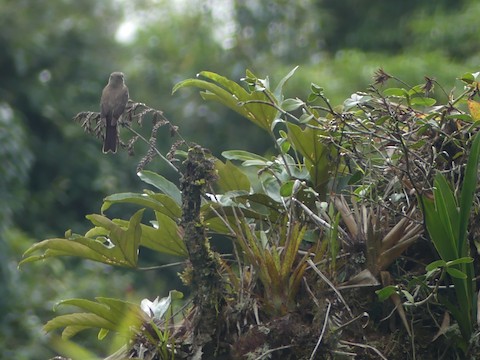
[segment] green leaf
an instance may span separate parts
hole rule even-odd
[[[467,275],[463,272],[457,269],[451,267],[447,267],[446,270],[448,274],[454,278],[461,279],[467,279]]]
[[[474,273],[473,264],[463,259],[468,257],[468,247],[466,239],[468,223],[474,195],[476,189],[478,164],[480,149],[480,140],[476,134],[474,138],[466,169],[460,197],[460,209],[458,209],[454,194],[443,175],[439,173],[435,176],[434,187],[434,207],[429,199],[423,198],[427,229],[434,244],[442,259],[447,261],[447,265],[453,263],[455,267],[447,266],[446,271],[452,276],[458,307],[452,307],[451,311],[458,323],[464,340],[469,340],[473,330],[473,325],[477,310],[475,285],[473,281]]]
[[[314,117],[314,115],[313,114],[309,114],[305,113],[300,116],[299,121],[301,124],[305,124],[310,122]]]
[[[149,197],[163,205],[163,207],[159,209],[152,209],[168,216],[172,219],[176,221],[181,217],[182,212],[181,208],[177,202],[177,201],[170,197],[169,195],[157,193],[148,194]]]
[[[66,239],[57,238],[44,240],[31,246],[24,254],[25,259],[21,261],[19,265],[30,262],[50,257],[69,256],[73,256],[113,265],[128,267],[136,267],[138,256],[138,249],[141,237],[141,231],[140,222],[144,209],[136,212],[126,224],[126,229],[119,226],[109,219],[101,215],[93,214],[86,217],[97,227],[88,232],[101,235],[103,236],[96,238],[77,236]],[[33,253],[44,250],[43,255],[27,256]],[[108,236],[109,240],[105,237]]]
[[[414,304],[415,302],[414,298],[409,292],[405,290],[401,290],[401,292],[406,298],[409,303]]]
[[[387,97],[389,96],[400,97],[408,97],[408,93],[405,89],[401,88],[388,88],[383,91],[383,95]]]
[[[119,261],[124,262],[131,267],[136,267],[138,259],[138,248],[140,244],[141,234],[141,228],[140,223],[144,210],[143,208],[134,214],[128,223],[128,228],[125,230],[106,217],[95,214],[87,216],[87,217],[94,225],[102,227],[109,230],[109,237],[114,246],[113,248],[120,252]]]
[[[470,214],[478,181],[477,172],[478,174],[478,164],[480,156],[480,138],[477,132],[475,136],[471,147],[466,169],[460,197],[460,216],[458,232],[458,251],[461,256],[467,256],[468,252],[466,240],[468,223],[470,218]]]
[[[352,174],[348,181],[348,185],[353,185],[360,181],[363,177],[364,175],[363,171],[359,170]]]
[[[282,139],[282,141],[280,143],[280,149],[283,154],[287,154],[291,147],[291,146],[290,142],[286,139]]]
[[[174,86],[172,93],[176,92],[179,88],[195,86],[206,91],[200,94],[206,100],[212,100],[217,101],[228,107],[254,123],[268,132],[270,132],[272,122],[276,119],[277,110],[270,104],[271,100],[276,98],[271,92],[270,98],[266,96],[264,92],[269,92],[268,87],[268,80],[263,81],[265,86],[258,88],[254,91],[248,92],[237,84],[215,73],[205,71],[198,74],[214,82],[212,82],[196,79],[187,79]],[[255,77],[251,72],[247,70],[247,77],[250,82],[263,82]]]
[[[24,259],[19,263],[19,267],[27,263],[40,260],[51,257],[69,256],[73,256],[87,259],[112,265],[126,266],[126,264],[120,261],[115,261],[115,255],[116,251],[107,247],[101,242],[95,239],[80,237],[73,239],[69,239],[55,238],[42,241],[31,246],[23,255]],[[35,255],[31,256],[32,253],[37,252],[43,250],[45,252],[41,255]]]
[[[461,120],[467,122],[473,122],[471,115],[467,114],[453,114],[445,116],[445,119],[456,119]]]
[[[435,177],[434,184],[434,190],[435,208],[433,212],[429,212],[427,206],[426,208],[428,213],[426,214],[427,228],[431,236],[433,242],[442,259],[446,261],[457,259],[459,256],[457,248],[457,238],[459,222],[459,215],[456,202],[453,193],[442,173],[438,173]]]
[[[380,301],[385,301],[385,300],[390,298],[390,296],[397,293],[398,289],[398,287],[393,285],[389,285],[379,290],[374,291],[377,295]]]
[[[180,89],[186,87],[196,87],[208,91],[203,93],[202,92],[202,97],[207,100],[213,100],[219,102],[233,110],[243,116],[249,118],[247,110],[243,107],[239,105],[239,101],[248,99],[248,95],[242,96],[240,98],[235,96],[230,92],[215,84],[204,80],[194,79],[187,79],[175,85],[172,91],[172,95],[173,94]],[[247,94],[245,90],[245,94]]]
[[[312,93],[310,93],[307,98],[307,102],[310,103],[311,103],[317,100],[320,97],[316,94]]]
[[[242,195],[237,197],[237,199],[242,200],[246,203],[248,200],[248,203],[253,210],[258,212],[264,214],[271,216],[273,214],[277,214],[283,210],[281,203],[273,198],[265,194],[259,193],[254,193],[256,194]]]
[[[157,252],[176,256],[185,257],[188,255],[185,245],[180,235],[180,230],[178,227],[177,222],[173,220],[168,216],[159,212],[155,212],[156,218],[155,226],[154,227],[141,224],[141,239],[140,243],[141,245]],[[122,226],[126,226],[129,222],[122,220],[116,220],[117,223]]]
[[[215,166],[218,173],[218,179],[216,184],[219,188],[221,192],[235,191],[240,190],[249,191],[251,186],[248,177],[239,169],[234,165],[229,160],[225,163],[217,159],[215,162]]]
[[[297,99],[290,98],[285,100],[281,103],[281,107],[284,111],[288,111],[287,112],[296,110],[305,104],[304,103],[302,100],[301,100],[297,98]]]
[[[324,88],[314,83],[311,83],[310,89],[313,94],[319,95],[323,93],[324,89]]]
[[[327,147],[322,142],[320,136],[321,132],[319,130],[307,127],[303,130],[297,125],[289,123],[287,124],[289,140],[295,150],[299,152],[304,158],[304,163],[310,175],[310,180],[313,184],[316,191],[323,193],[324,191],[324,187],[330,178],[330,174],[329,172],[331,164],[329,160],[329,152]]]
[[[129,203],[134,204],[157,211],[161,212],[169,216],[173,219],[178,219],[181,215],[181,209],[176,200],[167,195],[159,193],[146,193],[142,194],[134,193],[118,193],[109,196],[104,199],[104,203],[101,210],[104,212],[113,204]]]
[[[468,84],[472,84],[475,80],[475,78],[473,74],[471,73],[464,73],[460,79],[460,80]]]
[[[294,74],[298,68],[300,66],[296,66],[283,78],[280,81],[274,91],[274,94],[275,98],[279,99],[280,101],[283,100],[283,95],[284,87],[285,85],[288,81]]]
[[[432,270],[444,267],[447,265],[447,262],[443,260],[439,260],[435,261],[426,266],[426,271],[432,271]]]
[[[226,151],[222,152],[222,156],[227,159],[232,160],[246,161],[251,160],[255,160],[265,164],[265,165],[270,161],[264,157],[261,156],[247,151],[239,150],[229,150],[231,151]]]
[[[102,340],[108,335],[109,331],[109,330],[103,328],[101,329],[100,330],[98,334],[97,337],[99,340]]]
[[[412,105],[427,106],[431,106],[435,105],[436,101],[436,99],[424,97],[412,97],[410,101],[411,106]]]
[[[138,305],[117,299],[98,297],[96,302],[84,299],[69,299],[59,302],[55,307],[67,305],[75,306],[88,312],[75,313],[58,316],[48,322],[44,327],[45,332],[49,332],[58,328],[65,328],[61,336],[65,338],[70,338],[80,331],[90,328],[100,328],[99,337],[104,337],[109,330],[118,331],[124,331],[131,327],[139,327],[143,319],[143,313]],[[124,319],[128,319],[129,323],[124,323]]]
[[[236,222],[240,213],[239,208],[240,207],[242,216],[248,219],[263,221],[268,217],[274,221],[278,218],[278,210],[276,213],[273,209],[257,204],[252,204],[252,206],[247,209],[242,205],[246,202],[241,199],[238,199],[238,203],[233,206],[223,206],[219,204],[207,204],[202,207],[202,217],[204,218],[204,222],[207,226],[210,232],[221,234],[226,234],[231,235],[231,227],[227,227],[223,221],[226,220],[234,227],[236,226]],[[223,215],[223,220],[218,217],[219,211]]]
[[[167,195],[174,199],[177,204],[181,205],[181,192],[175,184],[169,181],[162,176],[152,171],[145,170],[137,173],[141,180],[155,187],[162,192]]]
[[[248,97],[248,92],[241,86],[237,83],[225,77],[210,71],[202,71],[197,75],[206,78],[220,85],[228,91],[239,99],[244,99]]]
[[[474,260],[473,258],[469,257],[464,257],[450,261],[446,263],[446,266],[452,266],[460,264],[469,264],[473,262]]]
[[[97,315],[89,313],[76,313],[72,314],[61,315],[56,317],[46,323],[43,328],[45,332],[50,332],[56,329],[61,328],[65,328],[64,332],[62,333],[62,337],[66,339],[73,336],[80,331],[90,328],[94,328],[114,330],[116,329],[115,325],[109,321]]]
[[[283,197],[288,197],[292,196],[293,192],[294,184],[295,184],[295,180],[291,180],[282,184],[282,185],[280,188],[280,195]]]

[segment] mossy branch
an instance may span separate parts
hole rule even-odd
[[[206,189],[215,181],[216,175],[213,161],[206,150],[199,146],[194,146],[189,150],[187,159],[184,163],[184,169],[180,185],[182,193],[182,215],[181,224],[184,229],[184,239],[189,255],[191,266],[190,284],[194,295],[193,299],[196,317],[194,324],[195,328],[193,336],[193,352],[202,351],[204,355],[208,354],[213,355],[215,347],[213,343],[214,335],[218,326],[218,319],[223,297],[223,291],[222,278],[220,274],[220,261],[218,255],[210,249],[205,226],[200,215],[201,201]]]

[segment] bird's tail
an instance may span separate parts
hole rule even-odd
[[[103,153],[107,153],[109,152],[116,153],[117,149],[118,140],[117,127],[116,125],[114,126],[107,125],[106,128],[105,136],[103,146]]]

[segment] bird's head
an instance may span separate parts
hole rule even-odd
[[[112,72],[109,79],[109,83],[113,85],[123,85],[124,83],[124,74],[121,72]]]

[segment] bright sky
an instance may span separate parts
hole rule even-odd
[[[158,4],[159,9],[162,7],[170,11],[174,11],[178,13],[182,13],[196,9],[200,6],[207,6],[211,11],[216,25],[214,29],[215,33],[215,38],[223,47],[227,49],[234,46],[235,23],[232,16],[234,9],[232,0],[177,0],[167,3],[161,0],[152,0],[152,4]],[[127,2],[121,1],[122,6],[125,8],[125,14],[129,14],[117,30],[115,38],[118,42],[125,43],[130,43],[135,41],[137,29],[145,22],[145,14],[140,14]]]

